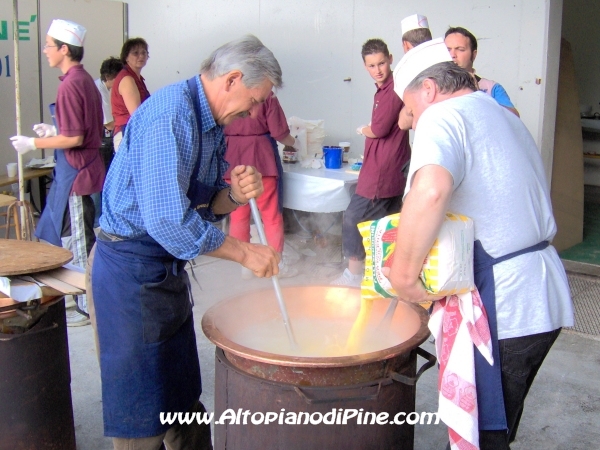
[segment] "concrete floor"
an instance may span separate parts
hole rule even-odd
[[[517,440],[512,446],[513,450],[530,450],[535,449],[554,450],[581,450],[600,449],[600,339],[570,332],[563,332],[552,349],[537,378],[528,397]],[[112,449],[111,440],[102,436],[102,410],[99,369],[96,357],[91,326],[68,329],[71,362],[72,392],[78,450],[95,450]],[[203,381],[203,394],[201,399],[209,411],[213,411],[214,397],[214,345],[204,337],[200,324],[203,313],[212,305],[222,299],[241,294],[250,290],[271,287],[270,281],[257,279],[241,280],[240,266],[230,262],[201,257],[195,270],[202,290],[192,281],[195,302],[194,313]],[[417,385],[417,412],[435,412],[437,408],[437,370],[433,367],[421,377]],[[443,450],[447,439],[446,426],[440,425],[422,425],[415,428],[415,450]],[[312,274],[281,280],[281,285],[314,284],[323,284],[323,279]],[[432,343],[426,342],[421,346],[433,354],[434,350]],[[310,257],[303,257],[298,266],[311,264]]]

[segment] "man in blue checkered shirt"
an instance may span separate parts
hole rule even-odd
[[[228,164],[224,161],[225,145],[222,127],[237,118],[247,116],[254,106],[264,101],[273,88],[282,86],[280,66],[271,52],[253,35],[222,45],[203,62],[199,76],[165,87],[154,94],[132,115],[104,186],[101,230],[94,253],[89,258],[93,262],[91,280],[93,296],[92,320],[96,322],[101,368],[104,434],[113,438],[114,448],[159,449],[164,442],[171,448],[212,449],[209,424],[162,425],[159,413],[206,411],[200,402],[201,382],[185,261],[202,254],[239,262],[260,277],[269,277],[278,273],[279,256],[273,248],[239,241],[224,234],[211,224],[263,192],[261,176],[252,166],[235,166],[231,173],[231,186],[222,180]]]

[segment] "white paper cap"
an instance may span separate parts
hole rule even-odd
[[[83,47],[86,31],[84,27],[76,23],[67,20],[55,19],[51,24],[47,33],[50,36],[67,44],[79,47]]]
[[[438,63],[452,60],[443,38],[438,38],[423,43],[411,49],[405,54],[396,67],[393,72],[394,86],[394,90],[401,99],[404,100],[404,92],[407,86],[424,70]]]
[[[429,28],[427,17],[419,14],[415,14],[404,18],[401,22],[401,27],[402,35],[411,30],[421,28]]]

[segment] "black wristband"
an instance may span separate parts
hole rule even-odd
[[[241,203],[239,202],[233,197],[231,188],[229,188],[228,195],[229,200],[237,206],[244,206],[248,204],[248,202],[244,203]]]

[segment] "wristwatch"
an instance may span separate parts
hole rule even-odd
[[[237,206],[244,206],[248,204],[248,202],[244,203],[241,203],[239,202],[233,197],[231,188],[229,188],[228,196],[229,200]]]

